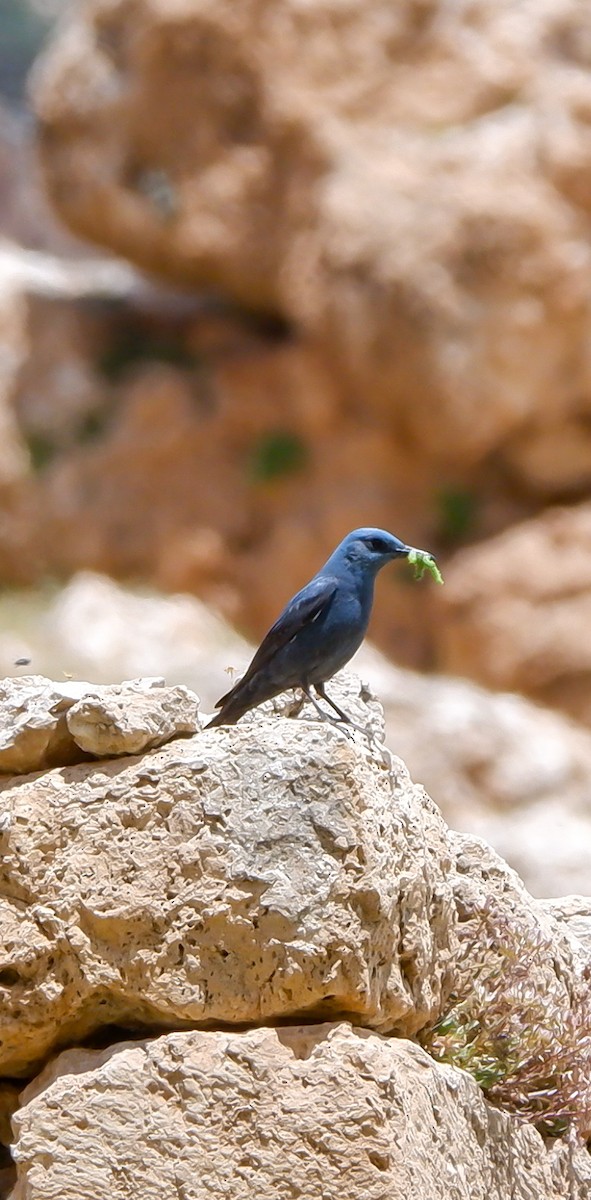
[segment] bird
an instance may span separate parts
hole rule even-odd
[[[419,555],[432,560],[432,555],[409,546],[392,534],[379,528],[363,527],[348,533],[314,577],[291,599],[263,639],[244,675],[216,704],[217,713],[205,728],[235,724],[246,712],[290,688],[300,688],[323,720],[355,727],[351,719],[325,691],[325,683],[344,667],[363,642],[372,610],[375,579],[379,571],[392,560]],[[322,708],[312,692],[332,708],[331,714]]]

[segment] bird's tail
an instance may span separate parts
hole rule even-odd
[[[247,711],[268,697],[264,695],[260,695],[254,679],[247,680],[243,679],[236,684],[232,689],[219,700],[216,706],[219,710],[205,728],[209,729],[218,726],[235,724]]]

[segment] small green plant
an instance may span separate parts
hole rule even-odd
[[[283,476],[295,473],[304,467],[308,458],[307,446],[298,435],[286,430],[275,430],[264,435],[253,449],[250,465],[250,475],[256,483],[268,482]]]
[[[120,330],[111,343],[98,359],[97,368],[100,374],[110,383],[117,383],[126,377],[131,369],[146,362],[160,362],[188,370],[194,369],[198,364],[197,357],[184,346],[180,337],[166,336],[138,327],[134,328],[130,326]]]
[[[469,536],[473,532],[477,517],[477,499],[469,490],[458,487],[444,487],[439,490],[436,497],[437,519],[437,536],[439,540],[447,544],[454,544]]]
[[[26,440],[30,458],[31,466],[34,472],[39,473],[43,471],[51,464],[58,454],[58,448],[54,441],[49,437],[41,433],[37,433],[30,432],[27,436]]]
[[[591,988],[573,998],[570,1010],[564,1013],[551,989],[540,993],[531,983],[537,960],[552,950],[538,929],[524,929],[516,933],[504,913],[483,911],[481,925],[464,940],[460,972],[465,966],[465,980],[460,993],[452,994],[446,1015],[419,1036],[423,1046],[438,1060],[467,1070],[481,1086],[490,1102],[533,1123],[543,1136],[558,1137],[573,1131],[588,1137],[591,1126]]]

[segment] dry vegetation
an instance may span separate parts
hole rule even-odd
[[[541,994],[532,983],[532,975],[541,952],[552,952],[539,931],[525,929],[515,932],[506,915],[489,909],[481,913],[476,933],[473,920],[465,928],[462,963],[470,967],[460,991],[451,995],[448,1010],[435,1025],[421,1035],[422,1044],[436,1059],[467,1070],[481,1086],[490,1102],[534,1124],[541,1134],[550,1138],[571,1133],[583,1138],[591,1138],[591,988],[574,998],[567,1020],[561,1019],[553,993]]]

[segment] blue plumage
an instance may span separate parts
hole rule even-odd
[[[373,528],[360,528],[348,534],[316,575],[291,599],[278,619],[267,633],[242,679],[218,703],[219,712],[208,727],[235,723],[248,710],[289,688],[301,687],[323,717],[327,717],[310,692],[311,687],[336,710],[341,721],[350,720],[325,693],[324,684],[349,661],[363,641],[371,614],[375,578],[381,568],[394,559],[408,556],[412,548],[388,532]]]

